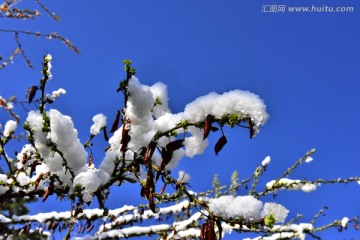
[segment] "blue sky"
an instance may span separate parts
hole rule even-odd
[[[36,70],[27,69],[21,57],[17,57],[14,63],[0,72],[0,96],[7,97],[11,94],[16,94],[20,100],[28,86],[37,84],[41,76],[40,72],[42,56],[48,52],[53,55],[53,79],[48,86],[49,91],[62,87],[68,92],[52,106],[71,116],[83,142],[87,141],[92,116],[103,112],[111,122],[117,110],[122,107],[122,95],[115,92],[119,82],[124,78],[122,59],[132,59],[140,82],[151,85],[159,80],[167,85],[170,99],[170,107],[173,112],[180,112],[188,102],[211,91],[222,92],[234,89],[248,90],[257,94],[265,101],[270,118],[255,139],[250,140],[247,131],[243,129],[226,129],[228,143],[217,157],[212,150],[219,135],[211,135],[209,148],[204,155],[190,159],[183,159],[176,170],[184,170],[192,174],[190,184],[195,192],[209,189],[215,173],[219,174],[221,183],[228,185],[232,171],[237,170],[241,179],[248,177],[267,155],[271,156],[272,161],[260,183],[263,187],[267,181],[278,177],[299,158],[312,148],[317,148],[313,163],[301,165],[290,177],[296,179],[333,179],[341,177],[359,176],[360,137],[360,43],[360,4],[356,1],[299,1],[295,0],[249,1],[228,0],[224,1],[82,1],[63,0],[54,2],[43,2],[52,10],[60,14],[61,22],[55,22],[45,16],[34,21],[11,21],[3,19],[0,23],[0,29],[28,29],[33,31],[56,32],[69,38],[81,51],[77,56],[57,41],[37,40],[22,36],[23,45]],[[328,206],[327,217],[319,219],[319,224],[325,224],[336,218],[359,216],[360,185],[352,184],[347,186],[322,186],[314,193],[290,192],[281,192],[275,200],[290,209],[292,218],[298,213],[304,213],[304,221],[309,221],[324,206]],[[350,6],[356,8],[354,13],[290,13],[265,13],[260,11],[264,5],[307,6]],[[107,205],[112,208],[125,204],[145,202],[139,197],[139,187],[126,187],[112,191],[117,196],[108,201]],[[1,54],[5,57],[16,46],[11,35],[1,34]],[[348,239],[360,236],[352,229],[338,235],[337,230],[321,234],[325,239]],[[95,143],[95,148],[102,149],[93,156],[98,165],[102,159],[102,150],[107,145],[99,138]],[[54,204],[39,204],[32,207],[33,212],[52,210]],[[238,239],[240,235],[229,235],[227,239]],[[67,210],[69,203],[58,205]],[[4,113],[0,114],[0,121],[4,123]]]

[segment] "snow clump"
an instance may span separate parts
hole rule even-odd
[[[92,121],[95,123],[91,126],[90,131],[91,135],[95,136],[95,135],[99,134],[101,130],[105,127],[106,127],[106,121],[107,117],[102,114],[96,114],[92,119]]]
[[[13,131],[14,133],[17,127],[17,122],[13,120],[10,120],[6,122],[4,130],[4,135],[5,137],[9,137],[10,135],[11,133],[12,135]]]

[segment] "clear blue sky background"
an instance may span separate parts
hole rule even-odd
[[[231,172],[238,170],[240,179],[248,177],[267,155],[271,156],[272,161],[259,186],[264,186],[267,181],[278,177],[299,158],[312,148],[317,148],[313,163],[301,165],[290,177],[296,179],[334,179],[360,175],[360,106],[360,3],[354,0],[343,1],[337,0],[315,1],[305,0],[207,1],[74,1],[43,1],[52,10],[60,14],[61,22],[55,22],[45,16],[34,21],[0,20],[0,29],[27,29],[46,33],[54,31],[67,37],[82,51],[78,57],[59,42],[33,39],[22,35],[23,47],[35,66],[35,70],[27,69],[21,57],[17,57],[14,63],[0,72],[0,96],[7,97],[14,93],[21,99],[27,87],[37,84],[40,77],[42,56],[48,52],[53,55],[53,79],[48,86],[49,91],[62,87],[67,90],[67,94],[57,100],[53,107],[71,116],[83,142],[88,138],[93,115],[103,113],[108,116],[109,124],[122,104],[122,95],[115,92],[119,82],[124,78],[122,59],[132,59],[141,83],[151,85],[158,81],[164,82],[168,88],[172,112],[182,111],[187,103],[211,91],[221,92],[237,89],[249,90],[259,95],[266,103],[270,118],[257,137],[250,141],[248,131],[242,129],[226,130],[229,142],[217,157],[212,150],[219,135],[212,134],[209,147],[204,155],[191,159],[183,159],[173,175],[177,176],[177,170],[186,170],[192,177],[190,183],[194,191],[203,191],[209,189],[215,173],[219,174],[221,183],[229,185]],[[281,203],[291,211],[288,219],[295,217],[297,213],[305,213],[303,221],[309,222],[322,206],[328,206],[327,216],[318,219],[320,225],[345,216],[352,217],[360,214],[360,185],[354,184],[345,186],[323,186],[313,193],[293,192],[281,192],[275,201]],[[264,4],[294,6],[350,6],[356,8],[354,13],[265,13],[260,11]],[[115,208],[123,204],[146,203],[139,197],[139,187],[113,189],[114,196],[107,202],[108,207]],[[336,229],[320,235],[325,239],[344,239],[359,238],[360,234],[352,229],[339,234]],[[69,210],[69,202],[62,204],[48,200],[45,204],[36,204],[31,209],[33,213],[54,210],[55,205],[64,210]],[[0,48],[4,57],[16,46],[11,35],[0,34]],[[106,144],[100,137],[95,142],[95,163],[100,164]],[[229,235],[224,239],[240,239],[242,235]],[[4,111],[0,116],[1,123],[5,123]]]

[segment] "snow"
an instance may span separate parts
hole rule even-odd
[[[235,197],[231,195],[226,195],[218,198],[210,199],[209,202],[209,209],[215,214],[225,218],[239,219],[240,218],[245,220],[249,222],[256,221],[271,214],[273,215],[277,222],[284,222],[287,215],[289,211],[283,206],[279,204],[275,203],[267,203],[263,204],[260,200],[257,199],[252,196],[239,196]]]
[[[305,192],[311,192],[316,190],[318,185],[310,183],[304,183],[300,180],[294,180],[286,178],[282,178],[279,180],[273,180],[267,183],[266,185],[267,189],[270,189],[274,187],[279,188],[279,187],[283,189],[285,188],[288,190],[301,190]]]
[[[50,132],[43,132],[42,128],[43,122],[43,116],[37,111],[30,111],[28,114],[27,121],[34,135],[34,140],[35,146],[38,152],[43,159],[50,172],[57,174],[61,180],[69,186],[73,185],[69,171],[63,166],[64,158],[68,166],[75,175],[86,170],[86,161],[88,155],[83,146],[78,138],[78,134],[70,117],[62,114],[57,110],[52,109],[46,113],[50,120]],[[59,153],[52,150],[47,146],[50,142],[56,145],[56,149],[63,154],[63,158]]]
[[[4,130],[4,135],[5,137],[9,137],[10,135],[11,133],[12,135],[13,131],[14,133],[17,127],[17,122],[13,120],[10,120],[6,122]]]
[[[305,162],[308,163],[314,160],[313,159],[311,156],[307,156],[305,159]]]
[[[195,155],[199,155],[203,153],[208,145],[208,141],[207,139],[203,140],[203,131],[195,127],[191,126],[190,126],[187,131],[192,134],[192,136],[185,139],[184,144],[185,148],[185,152],[186,156],[190,157],[194,157]]]
[[[67,162],[69,167],[75,172],[81,169],[86,163],[87,157],[88,155],[83,146],[78,138],[78,134],[70,117],[62,114],[56,110],[50,110],[49,112],[51,133],[50,131],[50,139],[57,145],[57,149],[62,152]]]
[[[252,196],[239,196],[235,197],[231,195],[223,196],[213,199],[209,199],[209,208],[213,213],[222,217],[229,218],[237,218],[235,219],[241,218],[247,221],[255,221],[260,220],[261,216],[260,213],[263,207],[263,203],[257,199]]]
[[[52,74],[51,72],[52,66],[51,62],[52,58],[52,55],[51,54],[47,54],[45,57],[45,61],[47,61],[48,68],[47,71],[47,75],[49,78],[50,79],[52,78]]]
[[[153,113],[156,118],[158,118],[163,115],[170,112],[170,110],[168,107],[168,102],[169,100],[167,90],[167,86],[164,84],[160,82],[156,83],[150,87],[150,91],[152,92],[154,99],[158,99],[161,103],[160,105],[156,105],[153,109]]]
[[[267,156],[262,162],[262,166],[264,167],[268,165],[268,163],[269,165],[271,160],[270,156]]]
[[[0,215],[0,222],[2,223],[6,223],[11,222],[11,219],[8,218],[1,214]]]
[[[51,101],[55,101],[55,99],[59,97],[61,95],[62,95],[66,94],[66,90],[62,88],[58,88],[60,89],[53,91],[51,95],[47,95],[47,98]]]
[[[6,110],[12,110],[14,107],[13,103],[9,101],[8,101],[0,96],[0,108],[3,107],[5,107]]]
[[[153,120],[151,111],[154,105],[154,98],[152,92],[150,91],[150,87],[141,84],[137,78],[133,76],[129,81],[128,86],[129,97],[128,98],[128,105],[126,109],[125,114],[129,119],[131,123],[130,132],[131,140],[128,147],[134,151],[139,151],[141,147],[147,147],[147,145],[156,132],[152,131],[153,129]]]
[[[20,185],[23,186],[28,185],[30,181],[30,179],[24,172],[20,172],[17,177],[17,183],[18,181]]]
[[[198,98],[194,101],[186,105],[184,113],[182,114],[184,119],[187,119],[195,122],[204,120],[208,114],[210,114],[218,118],[220,118],[225,115],[236,113],[242,116],[246,116],[250,118],[254,123],[255,134],[258,133],[260,125],[264,125],[269,117],[266,111],[266,107],[262,100],[256,95],[247,91],[237,90],[232,91],[223,93],[221,95],[214,92],[208,94],[204,96]]]
[[[92,193],[97,191],[102,182],[100,178],[97,175],[95,171],[90,170],[86,172],[82,172],[75,177],[73,183],[74,187],[77,185],[81,185],[83,188],[83,192],[82,190],[83,195],[83,199],[86,203],[91,201],[93,197]]]
[[[276,220],[276,222],[284,222],[286,217],[287,217],[289,210],[288,210],[283,206],[279,204],[273,203],[265,203],[262,211],[261,212],[261,216],[264,217],[268,216],[271,214],[273,215]]]
[[[349,218],[345,217],[341,220],[341,226],[344,228],[346,228],[349,221]]]
[[[299,223],[301,224],[281,225],[276,225],[269,231],[279,231],[282,233],[275,233],[269,236],[264,236],[252,238],[252,240],[277,240],[290,238],[288,239],[294,239],[305,240],[306,236],[305,231],[310,231],[314,228],[312,224],[304,223]],[[243,240],[250,240],[250,238],[247,238]]]
[[[0,182],[2,182],[6,184],[8,179],[7,177],[8,176],[4,174],[0,174]],[[9,188],[4,186],[1,186],[0,184],[0,195],[4,194]]]
[[[189,174],[185,173],[185,171],[179,171],[178,173],[178,177],[177,181],[181,183],[188,183],[190,179],[191,178]]]
[[[91,126],[90,131],[91,135],[95,135],[94,136],[100,133],[101,130],[105,127],[106,127],[106,121],[107,117],[102,114],[96,114],[92,119],[92,121],[95,123]]]

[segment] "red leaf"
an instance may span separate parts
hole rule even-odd
[[[222,233],[223,229],[221,225],[221,221],[217,219],[216,222],[217,228],[218,226],[219,234],[219,240],[223,239],[222,238]]]
[[[36,191],[39,184],[42,179],[43,175],[41,173],[36,180],[35,182],[35,186],[34,190]]]
[[[154,200],[154,197],[152,192],[150,192],[149,197],[149,206],[153,213],[157,213],[159,211],[156,207]]]
[[[216,238],[215,232],[214,229],[213,221],[209,221],[211,222],[205,223],[201,226],[200,239],[203,240],[215,240]]]
[[[200,238],[201,240],[205,240],[206,232],[206,223],[201,226]]]
[[[46,190],[46,191],[43,197],[42,202],[47,201],[45,200],[49,197],[48,196],[53,194],[54,186],[51,182],[50,184]]]
[[[126,129],[126,124],[124,124],[122,130],[121,148],[120,150],[123,154],[126,151],[128,143],[129,143],[130,139],[129,131],[130,130]]]
[[[86,229],[87,231],[88,234],[94,227],[94,225],[92,225]]]
[[[155,141],[151,141],[148,146],[145,152],[144,157],[144,163],[147,164],[149,159],[151,159],[152,156],[155,150],[156,144],[156,142]]]
[[[250,134],[250,138],[251,138],[255,137],[255,133],[254,129],[255,125],[254,127],[254,122],[251,120],[249,120],[249,124]]]
[[[163,194],[164,190],[165,191],[167,184],[165,183],[161,190],[160,189],[159,195]]]
[[[184,140],[185,139],[179,139],[181,140],[176,140],[167,144],[166,146],[166,150],[168,151],[172,151],[172,152],[179,149],[180,148],[184,146],[183,144]]]
[[[203,140],[205,140],[208,136],[212,127],[212,123],[214,118],[215,117],[209,114],[208,116],[207,114],[207,116],[204,123],[204,131]]]
[[[164,170],[165,166],[170,162],[173,155],[173,152],[169,151],[167,151],[164,149],[161,154],[162,156],[162,162],[160,168],[160,170]]]
[[[93,163],[93,156],[94,155],[90,154],[88,166],[91,166]]]
[[[214,149],[215,149],[215,151],[216,155],[217,155],[227,142],[227,140],[224,134],[217,142]]]
[[[118,129],[118,127],[120,120],[120,112],[118,109],[116,116],[116,117],[113,124],[111,129],[110,132],[113,133]]]
[[[147,198],[146,188],[142,186],[141,188],[141,192],[140,193],[142,198]]]
[[[30,104],[35,96],[37,91],[39,88],[36,86],[32,86],[29,93],[28,99],[28,103]]]
[[[215,132],[219,130],[220,129],[214,126],[212,126],[211,129],[212,132]]]

